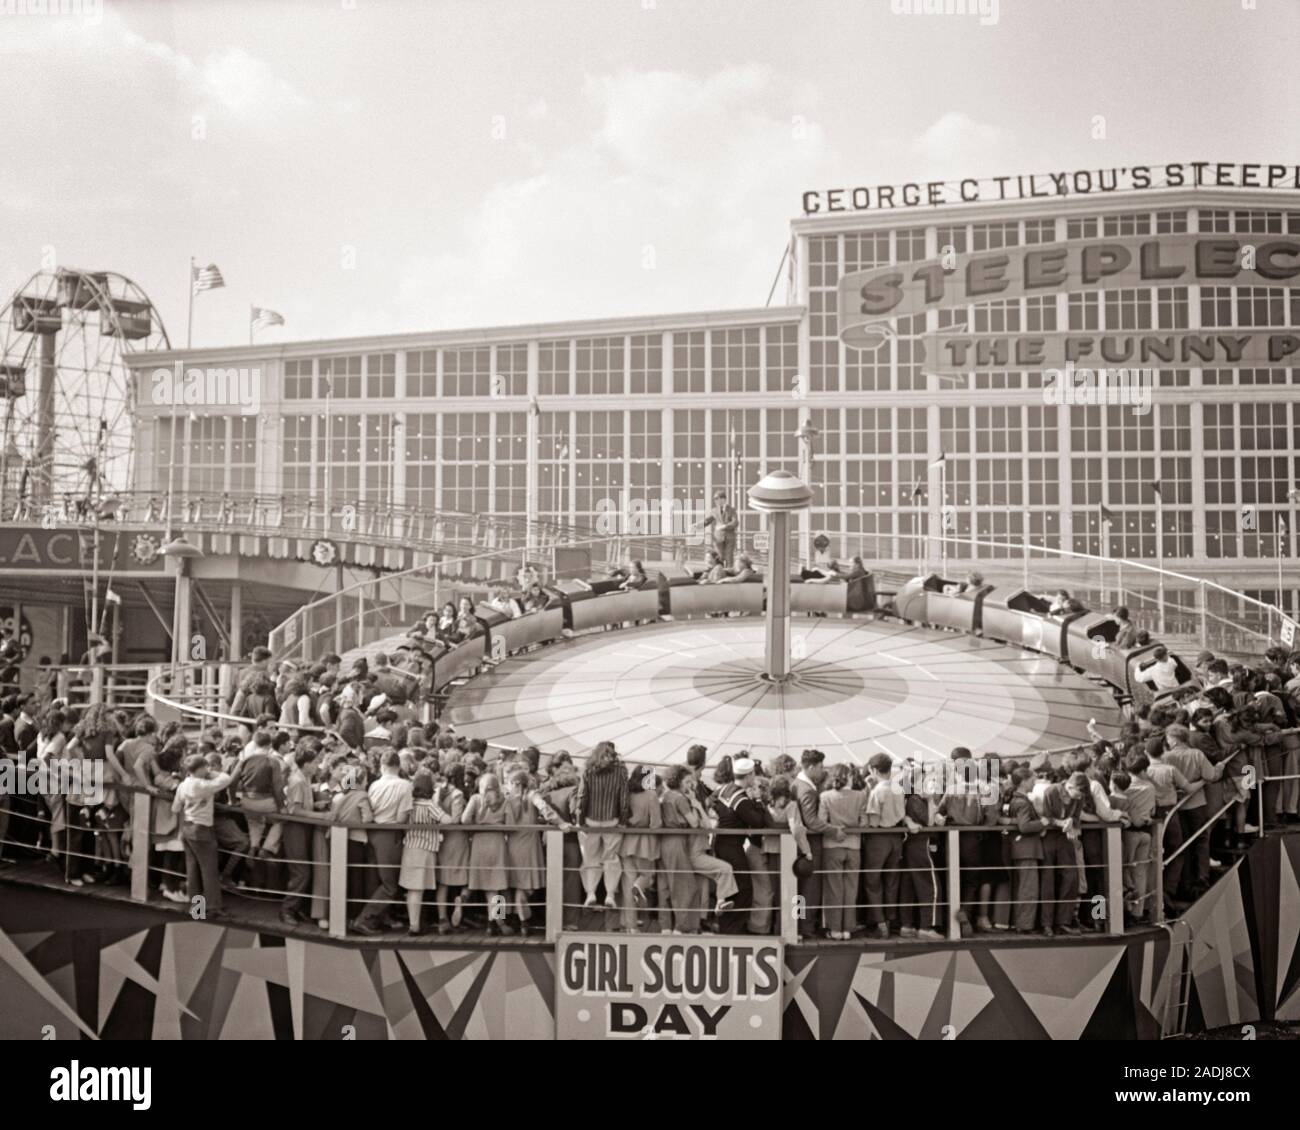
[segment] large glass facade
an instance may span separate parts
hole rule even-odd
[[[1012,218],[948,209],[933,223],[882,224],[848,216],[839,231],[809,222],[796,239],[799,307],[666,319],[630,319],[625,327],[554,326],[530,340],[482,335],[423,346],[298,355],[280,362],[261,417],[203,417],[183,439],[190,489],[311,495],[326,489],[376,503],[593,523],[610,510],[703,509],[716,488],[740,492],[767,470],[786,467],[810,478],[816,494],[805,531],[833,535],[839,550],[904,563],[921,555],[925,537],[948,532],[950,557],[972,561],[1009,554],[995,543],[1024,541],[1096,556],[1247,563],[1296,556],[1300,490],[1300,370],[1282,365],[1165,368],[1157,371],[1154,402],[1141,411],[1124,404],[1059,404],[1045,397],[1043,372],[1006,367],[957,376],[928,372],[924,335],[955,326],[979,333],[1221,331],[1300,326],[1300,289],[1280,286],[1185,285],[1127,286],[986,302],[891,322],[893,334],[878,350],[851,349],[839,339],[836,290],[844,273],[1060,240],[1212,233],[1300,234],[1300,210],[1183,206],[1107,210],[1075,200],[1056,214]],[[158,468],[172,458],[171,418],[153,421]],[[762,528],[758,516],[742,507],[745,536]]]

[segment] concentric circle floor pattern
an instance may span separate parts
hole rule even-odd
[[[456,731],[506,747],[534,746],[582,755],[599,740],[613,740],[626,760],[655,764],[679,761],[692,743],[708,746],[710,761],[745,749],[763,759],[812,747],[824,750],[830,759],[865,761],[877,751],[923,759],[943,757],[960,744],[979,752],[1013,755],[1087,741],[1087,720],[1095,718],[1103,734],[1115,734],[1121,717],[1111,695],[1052,658],[981,639],[889,621],[796,619],[792,626],[792,681],[779,687],[763,680],[764,626],[759,618],[675,622],[587,635],[508,660],[453,691],[447,708]]]

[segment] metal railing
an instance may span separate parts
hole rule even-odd
[[[733,915],[732,930],[742,932],[756,911],[768,914],[768,930],[791,944],[860,913],[870,922],[892,924],[892,938],[910,921],[954,941],[970,934],[968,906],[993,934],[1017,920],[1023,933],[1051,917],[1057,925],[1083,925],[1116,937],[1126,933],[1125,911],[1141,900],[1142,926],[1162,923],[1160,822],[1154,823],[1146,854],[1137,856],[1125,846],[1126,829],[1112,822],[1083,824],[1089,855],[1077,865],[1035,861],[1032,898],[1019,865],[1001,848],[1002,861],[962,864],[961,837],[997,837],[1000,845],[1016,835],[1014,826],[933,826],[909,833],[900,828],[845,828],[840,843],[856,854],[849,867],[825,865],[838,844],[808,834],[822,867],[796,878],[797,841],[788,829],[591,828],[592,832],[647,836],[681,848],[637,867],[641,895],[659,892],[654,902],[636,896],[617,879],[615,892],[581,874],[601,866],[582,860],[583,826],[337,823],[327,811],[301,816],[218,804],[215,820],[224,890],[190,890],[185,911],[198,920],[228,897],[279,901],[296,910],[333,938],[358,937],[352,923],[406,910],[408,903],[392,873],[400,868],[390,849],[383,860],[357,851],[351,833],[402,838],[409,831],[500,837],[525,832],[540,839],[540,885],[524,889],[551,943],[566,929],[697,931],[706,914]],[[110,782],[128,819],[109,823],[88,809],[42,798],[40,807],[3,812],[0,848],[7,855],[55,850],[48,878],[92,889],[103,881],[125,885],[136,902],[154,901],[160,881],[173,895],[185,875],[153,850],[160,839],[178,834],[169,792]],[[510,918],[510,869],[503,863],[507,886],[485,887],[468,861],[467,881],[431,886],[435,921],[450,922],[457,907],[482,910],[483,925]],[[763,840],[763,851],[746,851],[746,866],[734,868],[702,845],[737,836]],[[282,826],[281,851],[252,852],[251,819],[262,845],[267,826]],[[1080,882],[1038,888],[1039,879],[1076,865]],[[1144,894],[1135,894],[1130,877],[1137,867],[1151,875]],[[910,837],[927,862],[918,867],[916,851],[898,852]],[[704,895],[711,884],[731,903],[723,906]],[[282,887],[272,873],[283,867],[291,874]],[[757,907],[751,893],[767,884]],[[256,910],[245,908],[250,924],[257,924]],[[682,880],[694,893],[682,898]]]
[[[516,572],[529,561],[519,549],[494,550],[436,562],[356,583],[306,604],[269,632],[268,645],[275,657],[308,660],[330,651],[341,654],[400,633],[430,612],[437,613],[444,603],[471,592],[484,596],[490,587],[515,588]],[[564,549],[590,551],[592,566],[609,570],[628,561],[628,538],[600,536],[567,542]],[[700,543],[694,534],[658,539],[657,546],[670,554],[669,560],[682,561],[689,548]],[[552,558],[548,580],[554,580],[556,567]]]
[[[1182,635],[1208,649],[1243,653],[1279,640],[1287,615],[1282,608],[1237,591],[1208,578],[1174,570],[1157,563],[1077,552],[1028,542],[949,536],[914,538],[919,576],[934,572],[957,579],[978,571],[987,582],[1045,593],[1065,589],[1091,607],[1127,605],[1136,619],[1143,618],[1153,634]],[[860,555],[870,569],[875,561],[892,561],[894,539],[891,535],[827,534],[835,558],[842,561]],[[942,555],[944,545],[964,552]],[[1300,580],[1293,579],[1290,587],[1300,589]]]
[[[411,546],[432,551],[470,553],[486,548],[528,548],[538,550],[597,535],[595,530],[569,523],[454,511],[429,511],[360,499],[336,498],[327,503],[311,496],[197,492],[179,493],[134,491],[113,493],[97,498],[68,494],[43,504],[25,498],[0,518],[0,525],[73,526],[104,531],[123,526],[309,538],[332,538],[391,546]]]
[[[964,539],[963,543],[1020,553],[1022,561],[967,561],[962,572],[978,569],[987,581],[1049,594],[1063,588],[1093,607],[1128,605],[1135,621],[1172,642],[1182,634],[1201,647],[1236,653],[1262,649],[1280,637],[1286,618],[1281,609],[1211,581],[1140,562],[1127,562],[1034,545]],[[397,631],[426,611],[437,611],[437,600],[446,592],[438,583],[459,580],[467,586],[511,584],[514,567],[492,568],[523,559],[509,550],[492,550],[388,575],[380,580],[361,582],[306,605],[269,633],[273,653],[302,655],[309,639],[317,648],[341,652],[376,641],[383,630]],[[704,557],[705,541],[698,533],[647,539],[599,536],[569,541],[568,548],[586,548],[607,567],[626,562],[633,542],[638,550],[657,549],[662,555],[654,560],[683,564],[688,556]],[[1169,596],[1189,592],[1198,598],[1192,608]],[[873,559],[860,551],[868,547],[859,538],[858,551],[869,564]],[[1147,581],[1151,587],[1134,587],[1134,577]],[[1098,576],[1090,580],[1081,570],[1095,570]],[[754,559],[760,569],[766,563],[761,554]],[[1221,603],[1218,611],[1212,606],[1211,595]],[[335,640],[325,638],[332,629]]]

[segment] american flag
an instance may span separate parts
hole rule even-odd
[[[224,288],[225,284],[219,268],[214,264],[210,264],[205,267],[193,266],[192,271],[192,288],[194,296],[205,290]]]
[[[270,309],[253,306],[251,310],[251,324],[254,329],[277,325],[284,325],[284,319],[282,315]]]

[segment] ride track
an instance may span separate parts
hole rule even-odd
[[[946,757],[956,745],[987,753],[1017,755],[1089,742],[1090,718],[1107,738],[1117,736],[1121,716],[1112,694],[1055,659],[991,641],[895,621],[802,619],[794,624],[792,679],[781,687],[763,680],[763,623],[757,617],[668,623],[582,637],[508,659],[453,690],[447,712],[457,732],[500,746],[584,751],[600,740],[612,740],[627,761],[654,764],[679,762],[690,744],[705,744],[712,759],[746,750],[762,759],[811,747],[864,764],[876,751],[923,760]]]

